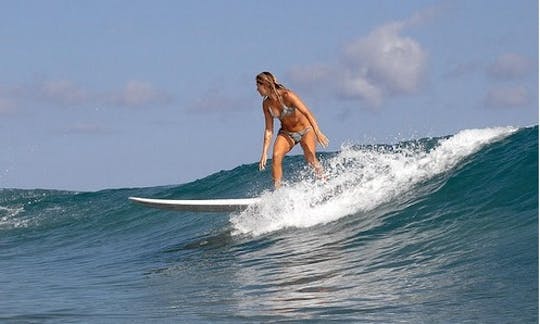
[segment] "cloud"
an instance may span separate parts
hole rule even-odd
[[[383,100],[383,89],[378,85],[371,82],[366,78],[362,76],[357,76],[351,75],[344,79],[340,89],[339,93],[342,98],[355,99],[362,99],[368,102],[373,107],[380,106]]]
[[[0,84],[0,115],[3,115],[10,114],[16,111],[17,107],[17,104],[15,99],[14,101],[15,92],[16,94],[16,89]]]
[[[506,53],[499,56],[490,64],[485,69],[486,76],[495,85],[488,89],[484,99],[484,105],[489,108],[506,108],[510,109],[528,106],[532,103],[532,95],[528,88],[524,85],[516,84],[516,81],[521,82],[526,78],[533,73],[534,62],[531,60],[521,55],[513,53]]]
[[[322,64],[316,64],[311,66],[299,66],[291,68],[287,73],[290,79],[291,79],[300,87],[308,89],[314,87],[324,87],[331,80],[337,79],[339,77],[338,72],[335,66],[328,65]]]
[[[385,99],[396,96],[411,94],[419,90],[424,78],[428,55],[426,51],[419,42],[412,38],[403,35],[405,29],[423,23],[432,18],[438,10],[430,9],[418,13],[405,20],[391,22],[376,28],[366,35],[345,45],[336,64],[320,64],[308,67],[297,67],[289,71],[289,77],[296,85],[306,88],[329,90],[339,99],[358,100],[366,102],[371,109],[381,106]]]
[[[191,113],[227,113],[240,111],[250,106],[250,105],[240,98],[236,98],[227,94],[222,88],[212,87],[203,95],[196,101],[187,108],[187,111]]]
[[[63,134],[68,135],[88,135],[103,134],[107,134],[112,133],[112,131],[103,127],[100,125],[89,123],[78,123],[66,128],[66,129],[62,131]]]
[[[495,61],[487,67],[487,74],[492,78],[498,80],[510,80],[523,78],[533,72],[533,64],[532,60],[518,54],[512,53],[507,53],[497,57]]]
[[[13,113],[16,109],[16,105],[14,101],[9,99],[5,99],[0,97],[0,115],[8,114]]]
[[[520,79],[530,75],[535,71],[533,60],[527,58],[521,55],[513,53],[504,53],[491,62],[487,62],[486,60],[474,60],[459,63],[450,68],[450,70],[443,76],[450,78],[457,78],[480,73],[495,81],[507,81]]]
[[[131,80],[121,90],[113,92],[108,97],[106,96],[104,101],[114,104],[127,107],[140,107],[165,104],[170,103],[172,99],[170,95],[165,92],[158,89],[146,82]]]
[[[481,70],[479,69],[483,69],[482,64],[480,62],[473,60],[470,61],[456,64],[457,65],[452,66],[448,72],[444,74],[445,79],[446,78],[460,78],[468,75],[472,75],[475,74]]]
[[[172,96],[166,92],[156,88],[148,82],[133,80],[127,82],[122,88],[105,91],[95,91],[91,89],[83,87],[69,80],[47,80],[31,84],[11,86],[0,86],[0,112],[11,111],[16,107],[22,106],[22,103],[33,103],[66,107],[82,107],[99,105],[113,106],[131,108],[160,106],[172,102]]]
[[[44,82],[38,86],[38,93],[40,97],[39,99],[52,103],[64,105],[78,105],[83,104],[89,101],[89,95],[87,91],[76,85],[72,82],[67,80],[53,80]]]
[[[485,106],[489,108],[515,108],[527,106],[530,102],[530,98],[528,90],[525,86],[500,86],[489,89],[486,95],[484,102]]]
[[[385,25],[373,31],[368,35],[348,45],[344,53],[344,66],[347,72],[344,85],[344,89],[347,93],[369,99],[375,96],[405,94],[414,92],[418,87],[422,78],[425,67],[427,55],[425,51],[418,42],[411,38],[402,36],[401,32],[407,24],[398,22]]]

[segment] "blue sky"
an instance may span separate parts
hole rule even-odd
[[[272,71],[281,82],[298,93],[313,111],[322,129],[331,141],[328,151],[338,151],[343,143],[393,143],[405,139],[453,134],[462,129],[498,126],[526,126],[538,124],[538,1],[463,0],[447,1],[331,0],[243,1],[236,0],[132,1],[3,1],[0,7],[0,188],[41,188],[85,190],[163,185],[183,183],[243,164],[259,162],[264,128],[260,97],[255,90],[254,76],[261,71]],[[292,154],[301,154],[296,147]]]

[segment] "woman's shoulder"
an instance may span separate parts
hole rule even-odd
[[[262,102],[262,106],[263,110],[265,110],[269,108],[270,105],[271,107],[271,99],[269,97],[265,97]]]
[[[284,92],[282,93],[282,97],[286,103],[293,103],[297,100],[299,99],[298,95],[293,91],[289,89],[284,89]]]

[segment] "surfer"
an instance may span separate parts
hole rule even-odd
[[[328,146],[329,140],[320,130],[315,117],[309,109],[295,93],[278,82],[274,75],[269,72],[262,72],[256,76],[256,80],[257,90],[263,98],[262,107],[265,119],[265,128],[262,155],[259,164],[259,170],[265,170],[268,150],[273,135],[274,125],[274,118],[280,119],[281,127],[274,143],[272,159],[272,174],[274,185],[277,190],[281,185],[282,173],[282,161],[284,157],[296,144],[300,144],[303,150],[305,159],[309,165],[313,167],[318,177],[323,177],[323,170],[315,154],[317,141],[324,147]]]

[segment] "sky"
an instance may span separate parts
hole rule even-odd
[[[393,143],[416,138],[450,135],[464,129],[509,126],[525,127],[538,124],[538,0],[473,0],[431,1],[351,0],[214,0],[152,1],[116,0],[73,1],[0,0],[0,188],[35,188],[91,191],[112,188],[145,187],[186,183],[219,171],[260,161],[264,126],[260,95],[256,92],[255,75],[270,70],[283,84],[297,93],[312,111],[330,141],[330,146],[319,151],[339,151],[343,144]],[[303,153],[297,146],[290,155]]]

